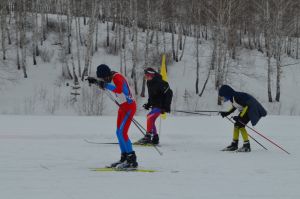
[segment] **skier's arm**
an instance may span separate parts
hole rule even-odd
[[[240,118],[244,117],[244,116],[248,110],[248,106],[245,106],[239,115],[239,117],[242,117]]]
[[[114,78],[113,79],[114,84],[110,83],[108,83],[105,85],[105,89],[109,90],[115,93],[119,93],[118,94],[122,93],[123,89],[123,86],[122,79],[117,76]]]
[[[226,112],[228,112],[228,115],[232,113],[236,110],[236,108],[232,106],[231,109],[230,109]]]
[[[226,117],[232,113],[236,110],[236,108],[232,106],[230,110],[226,112],[227,111],[221,111],[219,112],[223,118]]]

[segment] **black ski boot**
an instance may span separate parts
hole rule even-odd
[[[247,142],[244,142],[243,146],[236,151],[240,152],[251,152],[250,142],[249,141],[245,141]]]
[[[127,153],[122,153],[121,156],[120,160],[116,162],[111,164],[110,166],[111,168],[115,168],[120,164],[124,163],[126,161],[127,157]]]
[[[158,134],[155,134],[152,139],[151,141],[153,145],[158,145],[159,143],[159,138]]]
[[[136,155],[134,151],[131,151],[133,152],[127,154],[127,156],[126,161],[118,165],[117,165],[116,169],[125,170],[133,170],[137,168],[138,166],[137,159]]]
[[[231,144],[222,150],[223,151],[236,151],[238,148],[238,140],[233,140]]]
[[[151,143],[151,134],[150,133],[146,133],[146,135],[144,137],[137,141],[137,144],[147,144]]]

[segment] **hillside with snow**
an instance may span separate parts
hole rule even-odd
[[[224,152],[220,150],[229,145],[232,139],[233,124],[228,119],[220,117],[217,112],[221,110],[227,110],[230,104],[217,105],[218,93],[215,87],[217,70],[210,70],[215,38],[211,32],[214,27],[213,17],[207,14],[207,24],[198,24],[200,28],[206,28],[208,38],[201,36],[198,52],[199,56],[199,86],[200,92],[209,74],[209,77],[202,96],[196,93],[196,74],[197,70],[195,33],[197,21],[190,23],[190,16],[185,16],[189,23],[186,28],[191,32],[186,38],[183,56],[179,62],[172,60],[172,35],[167,29],[169,24],[155,12],[151,14],[161,23],[159,28],[151,30],[160,43],[149,47],[149,65],[156,69],[160,69],[161,55],[166,51],[169,83],[174,93],[171,112],[166,120],[160,119],[156,122],[161,144],[156,148],[163,154],[161,155],[152,147],[133,146],[141,169],[156,170],[152,173],[134,172],[93,172],[91,168],[101,168],[119,159],[120,155],[116,134],[116,124],[117,106],[103,91],[79,79],[79,85],[74,85],[74,79],[68,79],[62,75],[67,66],[73,72],[79,74],[78,65],[84,66],[89,33],[90,19],[81,17],[81,8],[86,16],[94,14],[85,12],[97,9],[80,3],[89,1],[73,1],[81,4],[73,6],[71,34],[59,32],[59,26],[67,30],[67,16],[47,13],[47,39],[37,45],[41,54],[36,57],[37,65],[33,64],[33,27],[35,14],[39,31],[43,29],[46,23],[42,25],[42,13],[17,10],[16,14],[26,14],[25,50],[18,47],[17,36],[14,7],[9,15],[4,12],[0,12],[0,18],[6,14],[9,34],[13,42],[6,46],[6,60],[0,60],[0,197],[7,199],[91,199],[95,198],[116,199],[124,198],[133,199],[143,198],[150,199],[199,199],[298,199],[300,195],[299,185],[300,171],[300,136],[298,132],[300,128],[300,61],[282,52],[281,59],[281,91],[280,102],[268,102],[268,66],[266,52],[237,46],[235,60],[226,54],[224,77],[223,83],[232,86],[235,90],[249,93],[260,101],[269,113],[253,129],[247,128],[250,137],[251,153]],[[120,25],[125,31],[126,48],[113,52],[112,46],[106,47],[107,27],[109,27],[110,42],[115,43],[119,38],[116,31],[112,31],[112,20],[104,18],[98,19],[94,13],[97,25],[91,41],[100,48],[93,50],[88,76],[95,76],[97,65],[106,64],[114,70],[124,74],[133,88],[134,84],[131,74],[133,66],[133,28]],[[138,93],[135,97],[138,105],[135,119],[145,128],[147,112],[141,106],[147,101],[147,97],[140,97],[145,63],[145,45],[147,33],[138,28],[137,71]],[[46,0],[44,5],[56,11],[52,13],[66,12],[71,16],[70,1],[58,1]],[[275,56],[271,56],[272,99],[275,99],[276,83],[276,63]],[[26,70],[28,77],[24,79],[24,71],[16,69],[20,49],[26,56]],[[144,136],[132,123],[128,135],[133,142]],[[213,113],[206,115],[190,115],[179,111],[209,110]],[[127,12],[125,4],[121,13],[122,17],[132,19],[133,9]],[[80,30],[83,42],[78,48],[76,44],[76,30]],[[102,9],[115,9],[111,4],[106,6],[105,1],[97,1]],[[65,46],[70,41],[72,54],[67,54]],[[157,9],[162,1],[158,1],[151,9],[162,11]],[[29,10],[41,1],[32,1]],[[124,5],[127,1],[107,1]],[[256,35],[263,42],[263,31]],[[214,1],[191,1],[195,3],[210,3]],[[201,5],[198,14],[208,8]],[[172,19],[179,30],[177,18]],[[224,23],[219,26],[225,29],[228,24]],[[188,9],[195,4],[186,4]],[[176,32],[175,40],[180,41]],[[63,10],[63,2],[68,10]],[[256,13],[257,20],[262,16]],[[288,41],[299,40],[295,37]],[[77,24],[81,24],[81,28],[77,29]],[[234,1],[240,5],[242,1]],[[25,3],[30,1],[15,1]],[[0,26],[5,23],[1,20]]]
[[[62,78],[62,71],[61,54],[63,49],[59,45],[55,45],[58,41],[58,33],[54,32],[50,32],[48,38],[44,43],[40,50],[44,53],[47,61],[41,56],[37,58],[37,65],[32,64],[32,59],[29,55],[27,59],[27,68],[28,78],[23,78],[23,72],[16,70],[15,47],[13,44],[7,49],[8,59],[0,62],[0,90],[1,94],[0,99],[0,114],[50,115],[110,115],[114,114],[111,110],[115,108],[107,97],[96,89],[88,86],[86,81],[79,82],[81,88],[75,92],[81,93],[76,98],[70,93],[75,91],[72,89],[73,81]],[[271,115],[300,115],[300,110],[299,105],[300,97],[299,92],[300,80],[299,76],[300,72],[300,64],[298,60],[287,57],[282,57],[282,63],[281,98],[280,102],[275,102],[269,103],[267,96],[267,59],[264,54],[256,50],[250,50],[239,48],[236,59],[228,61],[228,68],[224,82],[230,85],[238,91],[248,92],[259,100],[266,108]],[[172,106],[173,110],[179,109],[184,110],[201,110],[205,109],[214,110],[219,110],[224,108],[217,105],[217,92],[215,88],[215,72],[211,71],[208,82],[202,96],[198,96],[195,89],[196,75],[195,39],[191,37],[187,37],[185,51],[181,61],[177,62],[172,61],[167,64],[168,70],[169,82],[174,92],[174,97]],[[113,70],[120,71],[120,55],[114,55],[107,53],[107,49],[100,45],[104,43],[106,34],[105,31],[106,24],[99,23],[99,39],[100,49],[92,56],[91,71],[90,76],[95,76],[95,71],[97,66],[103,63],[109,65]],[[201,90],[209,72],[209,66],[212,52],[212,41],[202,39],[199,50],[200,57],[199,88]],[[145,33],[140,31],[139,36],[140,45],[138,57],[140,58],[137,69],[138,75],[138,83],[139,93],[141,88],[143,75],[144,39]],[[133,83],[130,74],[132,64],[130,50],[126,53],[127,58],[126,63],[128,70],[126,76],[133,87]],[[139,109],[137,114],[144,114],[141,106],[147,99],[136,96],[136,97],[139,104]],[[275,96],[275,68],[274,68],[272,89]],[[85,50],[83,45],[81,53],[81,62],[83,63]],[[151,66],[157,69],[160,69],[160,60],[156,60],[156,65]],[[170,44],[171,34],[166,34],[166,42]],[[83,27],[81,31],[86,32],[88,27]],[[275,60],[272,60],[272,65],[275,67]],[[78,59],[74,57],[74,62],[77,63]],[[32,53],[29,48],[27,55]],[[71,69],[72,64],[69,60],[69,66]],[[75,50],[75,43],[73,42],[74,52]],[[57,17],[54,14],[53,20]],[[175,115],[176,111],[171,113]]]

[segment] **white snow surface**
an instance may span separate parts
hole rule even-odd
[[[28,116],[0,115],[1,126],[0,135],[0,188],[1,198],[10,199],[84,199],[99,198],[114,199],[127,198],[134,199],[147,198],[164,199],[168,198],[177,199],[236,199],[254,198],[259,199],[300,199],[300,144],[300,117],[294,116],[269,116],[262,119],[255,129],[291,153],[287,154],[249,129],[248,133],[269,149],[264,149],[252,140],[252,153],[239,153],[225,152],[219,151],[229,144],[232,138],[232,125],[229,121],[218,116],[204,117],[188,117],[172,116],[162,121],[162,127],[160,132],[162,157],[151,147],[134,147],[141,168],[154,169],[158,171],[154,173],[118,172],[101,172],[89,171],[94,167],[102,167],[119,159],[120,155],[118,145],[101,145],[85,143],[84,139],[100,142],[116,142],[115,130],[116,126],[116,116],[89,117],[69,116]],[[134,141],[143,136],[133,124],[130,129],[130,137]],[[140,116],[135,119],[144,125],[146,117]]]

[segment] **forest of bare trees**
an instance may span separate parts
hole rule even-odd
[[[224,83],[229,61],[236,59],[238,50],[242,48],[260,51],[266,59],[268,64],[268,74],[266,78],[268,83],[268,102],[280,101],[280,86],[283,55],[299,60],[300,14],[300,0],[170,0],[0,0],[1,54],[2,60],[11,59],[15,60],[17,70],[22,70],[25,78],[30,77],[26,69],[28,65],[35,65],[39,64],[36,57],[42,56],[41,48],[48,39],[49,31],[55,29],[59,35],[57,43],[61,50],[62,76],[67,79],[71,79],[76,83],[83,80],[85,76],[89,75],[91,70],[91,59],[98,48],[99,24],[105,24],[106,39],[105,46],[112,53],[120,57],[120,71],[132,80],[136,94],[144,92],[144,83],[138,79],[138,71],[144,67],[148,67],[155,62],[159,63],[161,54],[166,54],[168,62],[180,62],[184,54],[186,37],[194,38],[196,48],[195,57],[196,69],[195,92],[201,96],[206,84],[199,88],[199,67],[206,67],[209,71],[207,79],[213,76],[216,90]],[[198,48],[202,40],[211,40],[213,45],[210,64],[206,66],[200,66]],[[275,77],[271,75],[271,59],[276,60]],[[145,54],[142,61],[138,56],[139,46],[143,46]],[[130,52],[132,66],[128,67],[125,60],[129,58],[128,52]],[[276,90],[272,91],[271,81],[276,82]],[[143,43],[139,38],[141,31],[145,35]],[[15,46],[13,53],[8,54],[7,49],[13,49],[9,46]],[[55,20],[49,19],[49,15],[56,15]],[[28,62],[27,56],[32,56],[32,62]],[[170,42],[166,42],[167,34],[171,38]],[[87,31],[82,32],[84,26]]]

